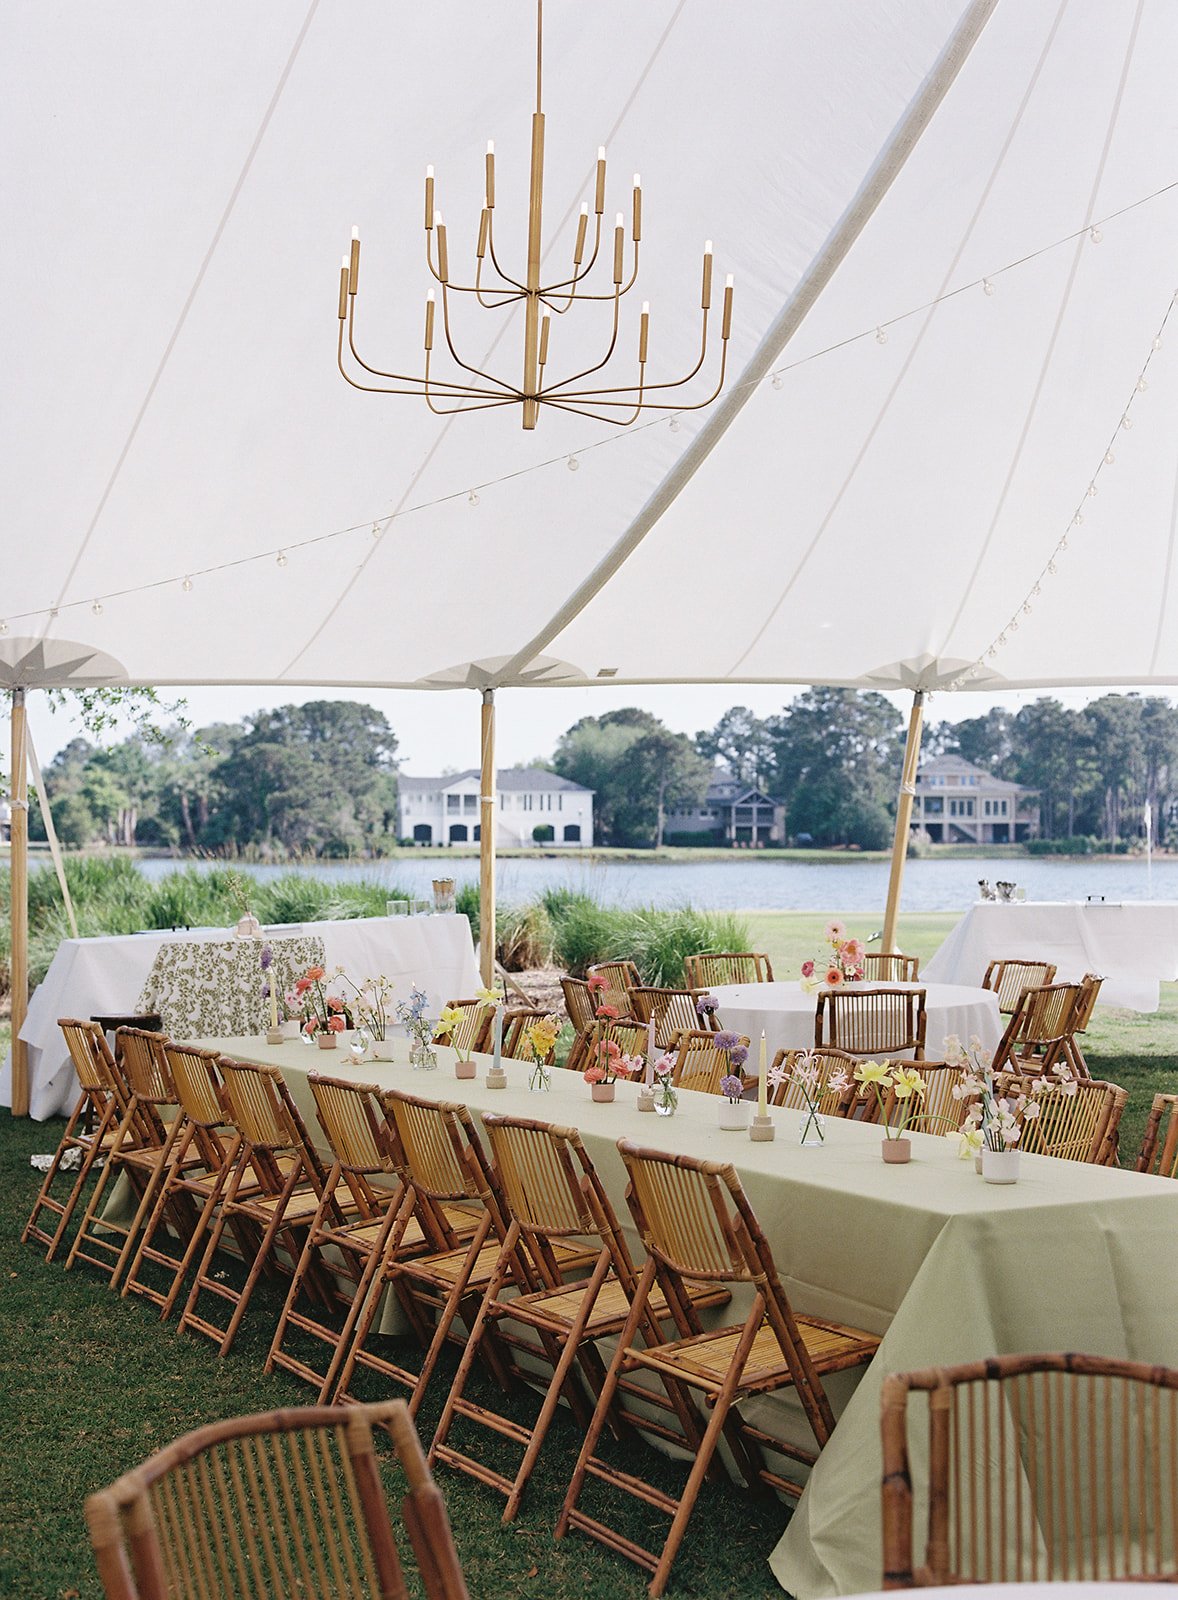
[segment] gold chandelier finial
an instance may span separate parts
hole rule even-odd
[[[646,373],[650,335],[650,302],[642,302],[638,334],[638,382],[619,386],[579,387],[605,369],[617,351],[621,300],[636,284],[642,228],[641,176],[633,175],[629,231],[632,252],[627,276],[626,222],[621,212],[616,213],[611,250],[602,251],[606,192],[606,154],[603,146],[597,151],[592,218],[587,200],[579,209],[570,276],[546,285],[540,281],[544,170],[544,117],[542,109],[542,0],[537,0],[536,108],[532,118],[526,269],[522,281],[501,268],[495,246],[495,151],[490,140],[485,153],[485,190],[471,284],[451,281],[446,223],[435,205],[434,167],[426,168],[424,216],[427,267],[440,290],[442,340],[459,373],[439,378],[432,370],[438,303],[434,287],[426,296],[423,371],[417,375],[382,370],[364,362],[355,345],[355,307],[359,281],[360,239],[357,227],[340,270],[337,362],[347,383],[367,392],[415,395],[439,416],[519,404],[524,430],[535,429],[541,405],[627,426],[645,410],[695,411],[713,403],[723,387],[732,319],[733,279],[728,275],[722,297],[719,373],[712,393],[693,403],[675,396],[702,371],[708,352],[708,327],[712,304],[713,251],[710,239],[704,246],[701,294],[702,324],[698,358],[690,371],[674,382],[648,383]],[[484,309],[501,309],[523,301],[525,314],[522,380],[519,385],[464,362],[455,347],[451,326],[452,295],[472,296]],[[596,364],[560,378],[551,378],[552,319],[587,301],[612,305],[612,330],[603,356]],[[612,266],[612,286],[590,292],[586,282],[600,260]],[[362,373],[389,383],[369,383],[352,375],[345,359],[346,352]],[[485,268],[494,278],[484,282]]]

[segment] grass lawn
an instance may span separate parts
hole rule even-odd
[[[8,1221],[0,1235],[4,1314],[0,1373],[6,1393],[7,1447],[0,1457],[0,1593],[16,1600],[86,1600],[101,1595],[80,1513],[84,1497],[181,1432],[224,1416],[307,1402],[311,1393],[289,1375],[264,1376],[261,1369],[278,1304],[264,1284],[234,1350],[222,1361],[204,1341],[159,1324],[146,1302],[114,1298],[94,1272],[47,1263],[18,1237],[39,1183],[28,1156],[55,1147],[61,1123],[37,1124],[0,1112],[0,1204]],[[517,1524],[503,1529],[496,1495],[451,1473],[440,1474],[472,1595],[527,1600],[639,1600],[646,1590],[642,1573],[575,1535],[556,1545],[550,1538],[578,1438],[571,1418],[559,1418]],[[738,1600],[782,1594],[764,1563],[789,1515],[777,1502],[750,1498],[733,1487],[707,1491],[697,1511],[673,1578],[672,1594]],[[1122,1127],[1122,1163],[1132,1166],[1153,1093],[1178,1088],[1178,984],[1166,984],[1159,1013],[1144,1015],[1098,1009],[1085,1047],[1093,1072],[1127,1087],[1131,1100]],[[807,913],[747,913],[755,947],[768,952],[780,977],[795,974],[801,960],[818,950],[825,918]],[[927,961],[956,920],[949,914],[901,917],[900,946]],[[445,1389],[443,1377],[422,1413],[421,1432],[430,1437]],[[873,917],[848,917],[850,931],[869,937],[879,926]],[[652,1536],[639,1511],[624,1529],[642,1542]],[[0,1026],[0,1050],[7,1047],[7,1028]]]

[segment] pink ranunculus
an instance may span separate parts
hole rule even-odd
[[[328,1019],[327,1026],[329,1031],[337,1033],[345,1031],[346,1027],[346,1020],[341,1014],[334,1014]]]
[[[616,1020],[619,1016],[618,1008],[607,1004],[597,1006],[595,1014],[597,1018],[608,1020]]]
[[[328,996],[326,1002],[328,1009],[334,1012],[343,1012],[345,1008],[344,1001],[336,996]]]
[[[815,969],[815,964],[813,960],[807,960],[802,963],[800,970],[802,977],[809,978],[813,976]]]
[[[631,1077],[642,1072],[644,1068],[644,1063],[641,1057],[622,1054],[612,1063],[612,1070],[615,1075],[627,1078]]]
[[[305,994],[307,990],[311,987],[311,983],[309,979],[303,978],[297,980],[295,984],[295,990],[297,994],[301,996]]]
[[[599,1065],[594,1064],[585,1069],[583,1075],[584,1081],[592,1085],[603,1082],[606,1078],[606,1074],[603,1068]]]
[[[589,993],[592,994],[605,991],[608,987],[607,980],[601,974],[591,974],[587,980],[587,988]]]
[[[844,975],[841,969],[836,965],[831,964],[826,973],[824,981],[827,987],[834,988],[843,984],[844,980]]]
[[[865,952],[865,945],[858,938],[850,938],[843,944],[841,953],[846,964],[857,965],[861,963]]]
[[[309,1035],[311,1035],[319,1031],[320,1025],[318,1018],[313,1016],[307,1020],[303,1027],[303,1032]]]

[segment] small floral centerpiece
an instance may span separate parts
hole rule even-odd
[[[802,989],[810,994],[822,988],[836,988],[848,982],[854,982],[863,980],[865,948],[862,941],[848,936],[844,925],[836,920],[827,925],[824,936],[829,947],[829,954],[803,962],[800,970]]]
[[[386,977],[366,978],[358,986],[341,970],[340,974],[354,995],[352,1010],[356,1026],[368,1035],[370,1048],[375,1059],[392,1060],[391,1036],[393,983]]]
[[[873,1091],[882,1116],[887,1116],[889,1095],[893,1096],[900,1119],[894,1129],[886,1120],[884,1125],[883,1158],[888,1163],[905,1163],[911,1158],[911,1143],[904,1133],[923,1100],[926,1088],[924,1078],[917,1068],[901,1063],[881,1063],[868,1060],[855,1067],[854,1077],[857,1082]]]
[[[961,1082],[953,1088],[953,1097],[970,1102],[963,1124],[955,1133],[960,1157],[980,1160],[982,1174],[991,1182],[1014,1182],[1017,1178],[1017,1163],[1003,1158],[1016,1156],[1025,1125],[1041,1116],[1039,1096],[1050,1087],[1070,1096],[1078,1093],[1078,1085],[1071,1067],[1063,1061],[1054,1064],[1052,1081],[1042,1076],[1032,1079],[1030,1096],[1021,1091],[1000,1097],[996,1092],[993,1070],[985,1059],[980,1039],[972,1036],[967,1050],[953,1034],[944,1039],[944,1060],[964,1068]]]
[[[590,1050],[590,1063],[583,1073],[584,1080],[591,1085],[593,1100],[612,1102],[617,1078],[629,1080],[642,1072],[644,1064],[640,1056],[630,1056],[623,1052],[614,1039],[604,1036],[595,1040]]]
[[[800,1142],[803,1146],[821,1144],[825,1138],[825,1124],[819,1108],[826,1094],[840,1094],[850,1088],[852,1082],[842,1067],[837,1068],[824,1079],[820,1065],[813,1050],[808,1050],[786,1059],[769,1069],[767,1079],[769,1086],[776,1090],[789,1082],[798,1090],[804,1102],[805,1112],[801,1125]]]
[[[235,926],[235,933],[240,937],[258,937],[261,932],[261,925],[258,919],[251,911],[246,894],[245,883],[241,875],[233,870],[226,874],[225,881],[229,894],[240,910],[241,914]]]
[[[745,1083],[742,1074],[729,1071],[720,1080],[719,1088],[721,1097],[718,1106],[718,1122],[721,1130],[738,1131],[747,1128],[750,1111],[750,1103],[744,1099]]]
[[[425,1016],[428,997],[417,985],[412,985],[409,1000],[399,1001],[395,1008],[396,1018],[405,1028],[410,1041],[410,1065],[429,1070],[437,1067],[437,1058],[431,1047],[433,1035],[433,1026]]]
[[[674,1115],[678,1104],[678,1095],[673,1079],[676,1057],[673,1052],[665,1052],[653,1065],[655,1103],[654,1108],[657,1114],[665,1116]]]
[[[531,1020],[523,1029],[523,1040],[532,1063],[528,1086],[532,1091],[548,1091],[551,1087],[551,1070],[548,1064],[563,1025],[561,1019],[553,1013]]]
[[[312,965],[295,985],[295,991],[301,998],[303,1035],[308,1041],[315,1039],[322,1048],[334,1048],[337,1035],[343,1033],[351,1023],[346,1003],[340,996],[326,992],[324,982],[327,977],[326,970],[322,965]],[[338,969],[331,975],[335,978],[341,974]]]

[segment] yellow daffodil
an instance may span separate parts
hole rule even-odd
[[[975,1125],[968,1125],[948,1136],[957,1138],[959,1159],[967,1159],[977,1155],[983,1147],[983,1135],[981,1129]]]
[[[477,999],[485,1004],[496,1005],[500,1002],[501,997],[498,991],[492,988],[479,988],[476,992]]]
[[[463,1021],[463,1011],[457,1007],[445,1007],[441,1012],[434,1029],[434,1037],[439,1038],[449,1037]]]
[[[886,1063],[880,1063],[869,1060],[856,1067],[854,1075],[857,1081],[864,1085],[885,1087],[891,1082],[891,1067]]]
[[[893,1079],[895,1097],[899,1100],[904,1100],[916,1095],[919,1099],[923,1097],[926,1087],[924,1078],[916,1068],[900,1066],[895,1069]]]

